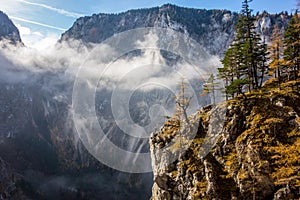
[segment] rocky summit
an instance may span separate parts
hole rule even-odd
[[[223,52],[228,48],[232,41],[234,36],[234,28],[238,21],[238,13],[225,10],[217,10],[195,9],[179,7],[171,4],[167,4],[160,7],[145,9],[129,10],[129,11],[117,14],[95,14],[91,16],[82,17],[76,20],[72,27],[63,34],[60,41],[76,40],[80,40],[85,43],[101,43],[101,42],[117,33],[137,28],[152,27],[156,27],[169,28],[181,32],[194,39],[209,53],[213,55],[218,55],[222,56]],[[277,14],[271,14],[265,12],[256,15],[256,24],[257,30],[263,37],[266,36],[268,38],[276,25],[283,30],[287,27],[290,17],[288,13],[284,12]]]
[[[21,43],[22,43],[21,40],[20,36],[19,31],[17,28],[9,18],[6,14],[1,11],[0,12],[0,40],[6,39],[7,40],[14,44]]]

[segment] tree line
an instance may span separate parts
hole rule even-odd
[[[216,104],[216,91],[224,89],[221,85],[219,79],[222,79],[225,85],[225,90],[226,99],[232,98],[242,94],[245,98],[245,93],[261,89],[266,80],[274,79],[277,87],[281,90],[281,84],[286,82],[295,81],[295,88],[299,91],[300,87],[299,81],[296,81],[300,76],[300,15],[297,9],[290,19],[287,29],[283,31],[276,24],[271,35],[269,46],[266,42],[256,31],[255,22],[255,18],[252,14],[249,4],[252,0],[243,0],[242,7],[238,22],[235,28],[236,34],[232,44],[224,53],[224,57],[221,61],[223,65],[223,68],[218,68],[218,72],[217,76],[211,73],[203,86],[203,91],[202,95],[210,94],[212,98],[212,104]],[[187,113],[188,108],[192,97],[186,94],[185,89],[187,86],[183,79],[179,85],[180,90],[179,94],[175,96],[176,102],[176,111],[175,116],[180,122],[182,116],[182,120],[189,124]],[[300,1],[298,6],[300,7]]]
[[[252,14],[249,4],[252,0],[243,0],[242,8],[236,28],[236,34],[233,42],[229,48],[224,53],[224,57],[221,61],[224,67],[218,69],[218,77],[224,80],[225,88],[225,93],[227,98],[231,97],[232,98],[238,95],[260,89],[265,81],[271,77],[276,79],[279,89],[281,83],[284,82],[296,80],[299,76],[300,62],[300,18],[298,10],[295,11],[285,32],[280,32],[280,29],[276,25],[270,38],[270,45],[267,45],[265,39],[258,34],[255,29],[255,18]],[[298,85],[295,86],[299,89]]]

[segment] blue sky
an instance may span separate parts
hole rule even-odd
[[[241,0],[230,0],[226,1],[218,0],[171,0],[167,1],[163,0],[49,0],[0,0],[0,10],[4,11],[10,17],[20,30],[22,39],[26,45],[30,46],[39,47],[47,45],[49,43],[54,43],[66,29],[70,28],[74,22],[78,17],[95,13],[116,13],[130,9],[154,7],[169,3],[175,4],[180,6],[197,8],[216,9],[226,9],[234,11],[239,11],[241,7]],[[278,13],[284,10],[290,12],[296,8],[297,0],[254,0],[250,5],[254,12],[266,10],[271,13]]]

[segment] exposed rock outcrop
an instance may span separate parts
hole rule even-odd
[[[281,199],[298,199],[300,195],[299,157],[300,153],[300,128],[299,124],[300,118],[300,93],[295,91],[267,90],[253,93],[246,94],[247,99],[240,97],[215,107],[209,106],[203,108],[190,118],[192,122],[190,126],[186,125],[175,126],[180,123],[173,118],[166,122],[160,131],[152,134],[150,141],[154,179],[154,184],[152,190],[152,200],[173,199]],[[217,112],[221,118],[217,121],[213,121]],[[198,130],[192,138],[187,136],[193,135],[193,130]],[[225,115],[221,115],[225,108]],[[215,128],[219,125],[223,128]]]
[[[234,28],[238,20],[238,13],[225,10],[213,10],[185,8],[169,4],[162,5],[164,6],[145,9],[129,10],[129,11],[117,14],[106,14],[102,13],[84,17],[77,19],[73,26],[63,34],[60,41],[66,41],[75,39],[87,43],[101,43],[101,42],[117,33],[137,28],[152,27],[156,27],[169,28],[187,35],[199,43],[209,53],[213,55],[222,55],[231,43],[234,37]],[[258,33],[266,37],[267,41],[276,24],[281,29],[285,29],[289,21],[290,17],[288,13],[284,12],[277,14],[270,14],[265,12],[256,16],[256,25]]]

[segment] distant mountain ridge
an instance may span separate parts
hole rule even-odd
[[[18,43],[22,43],[18,28],[17,28],[9,18],[4,12],[0,11],[0,40],[6,39],[10,41],[14,44]]]
[[[152,179],[151,175],[140,175],[122,174],[101,164],[89,154],[77,137],[69,112],[71,101],[72,82],[60,83],[60,74],[48,73],[42,73],[30,81],[14,84],[1,82],[0,87],[0,170],[5,169],[0,173],[0,177],[8,177],[7,181],[1,182],[0,188],[5,188],[0,193],[5,193],[6,199],[30,199],[39,194],[42,198],[55,199],[98,199],[102,197],[109,199],[123,198],[134,199],[147,199],[151,192]],[[210,54],[222,56],[223,52],[233,40],[235,26],[239,14],[224,10],[208,10],[183,8],[168,4],[157,8],[133,10],[118,14],[100,14],[79,18],[69,30],[62,35],[60,42],[75,39],[80,40],[85,43],[99,43],[114,34],[135,28],[146,27],[168,27],[186,34],[199,42]],[[274,15],[263,13],[258,15],[257,30],[267,37],[271,32],[274,24],[278,24],[280,28],[285,28],[290,17],[285,13]],[[21,42],[19,31],[6,14],[0,12],[0,39],[7,39],[13,43]],[[52,81],[56,83],[55,89],[45,89],[45,85]],[[21,174],[22,182],[11,176],[16,173]],[[19,187],[27,197],[21,198],[18,193]],[[64,184],[59,184],[61,179]]]
[[[132,10],[117,14],[95,14],[91,16],[82,17],[76,20],[72,27],[64,33],[62,35],[60,41],[66,41],[72,39],[80,40],[85,43],[99,43],[117,33],[136,28],[147,27],[157,27],[170,28],[188,35],[198,42],[212,55],[222,55],[224,51],[232,42],[234,35],[234,27],[238,20],[238,13],[225,10],[212,10],[188,8],[179,7],[171,4],[167,4],[160,7]],[[263,36],[269,37],[275,25],[282,29],[285,29],[289,21],[290,17],[287,12],[282,12],[278,14],[271,14],[264,12],[260,14],[257,14],[256,19],[257,31]]]

